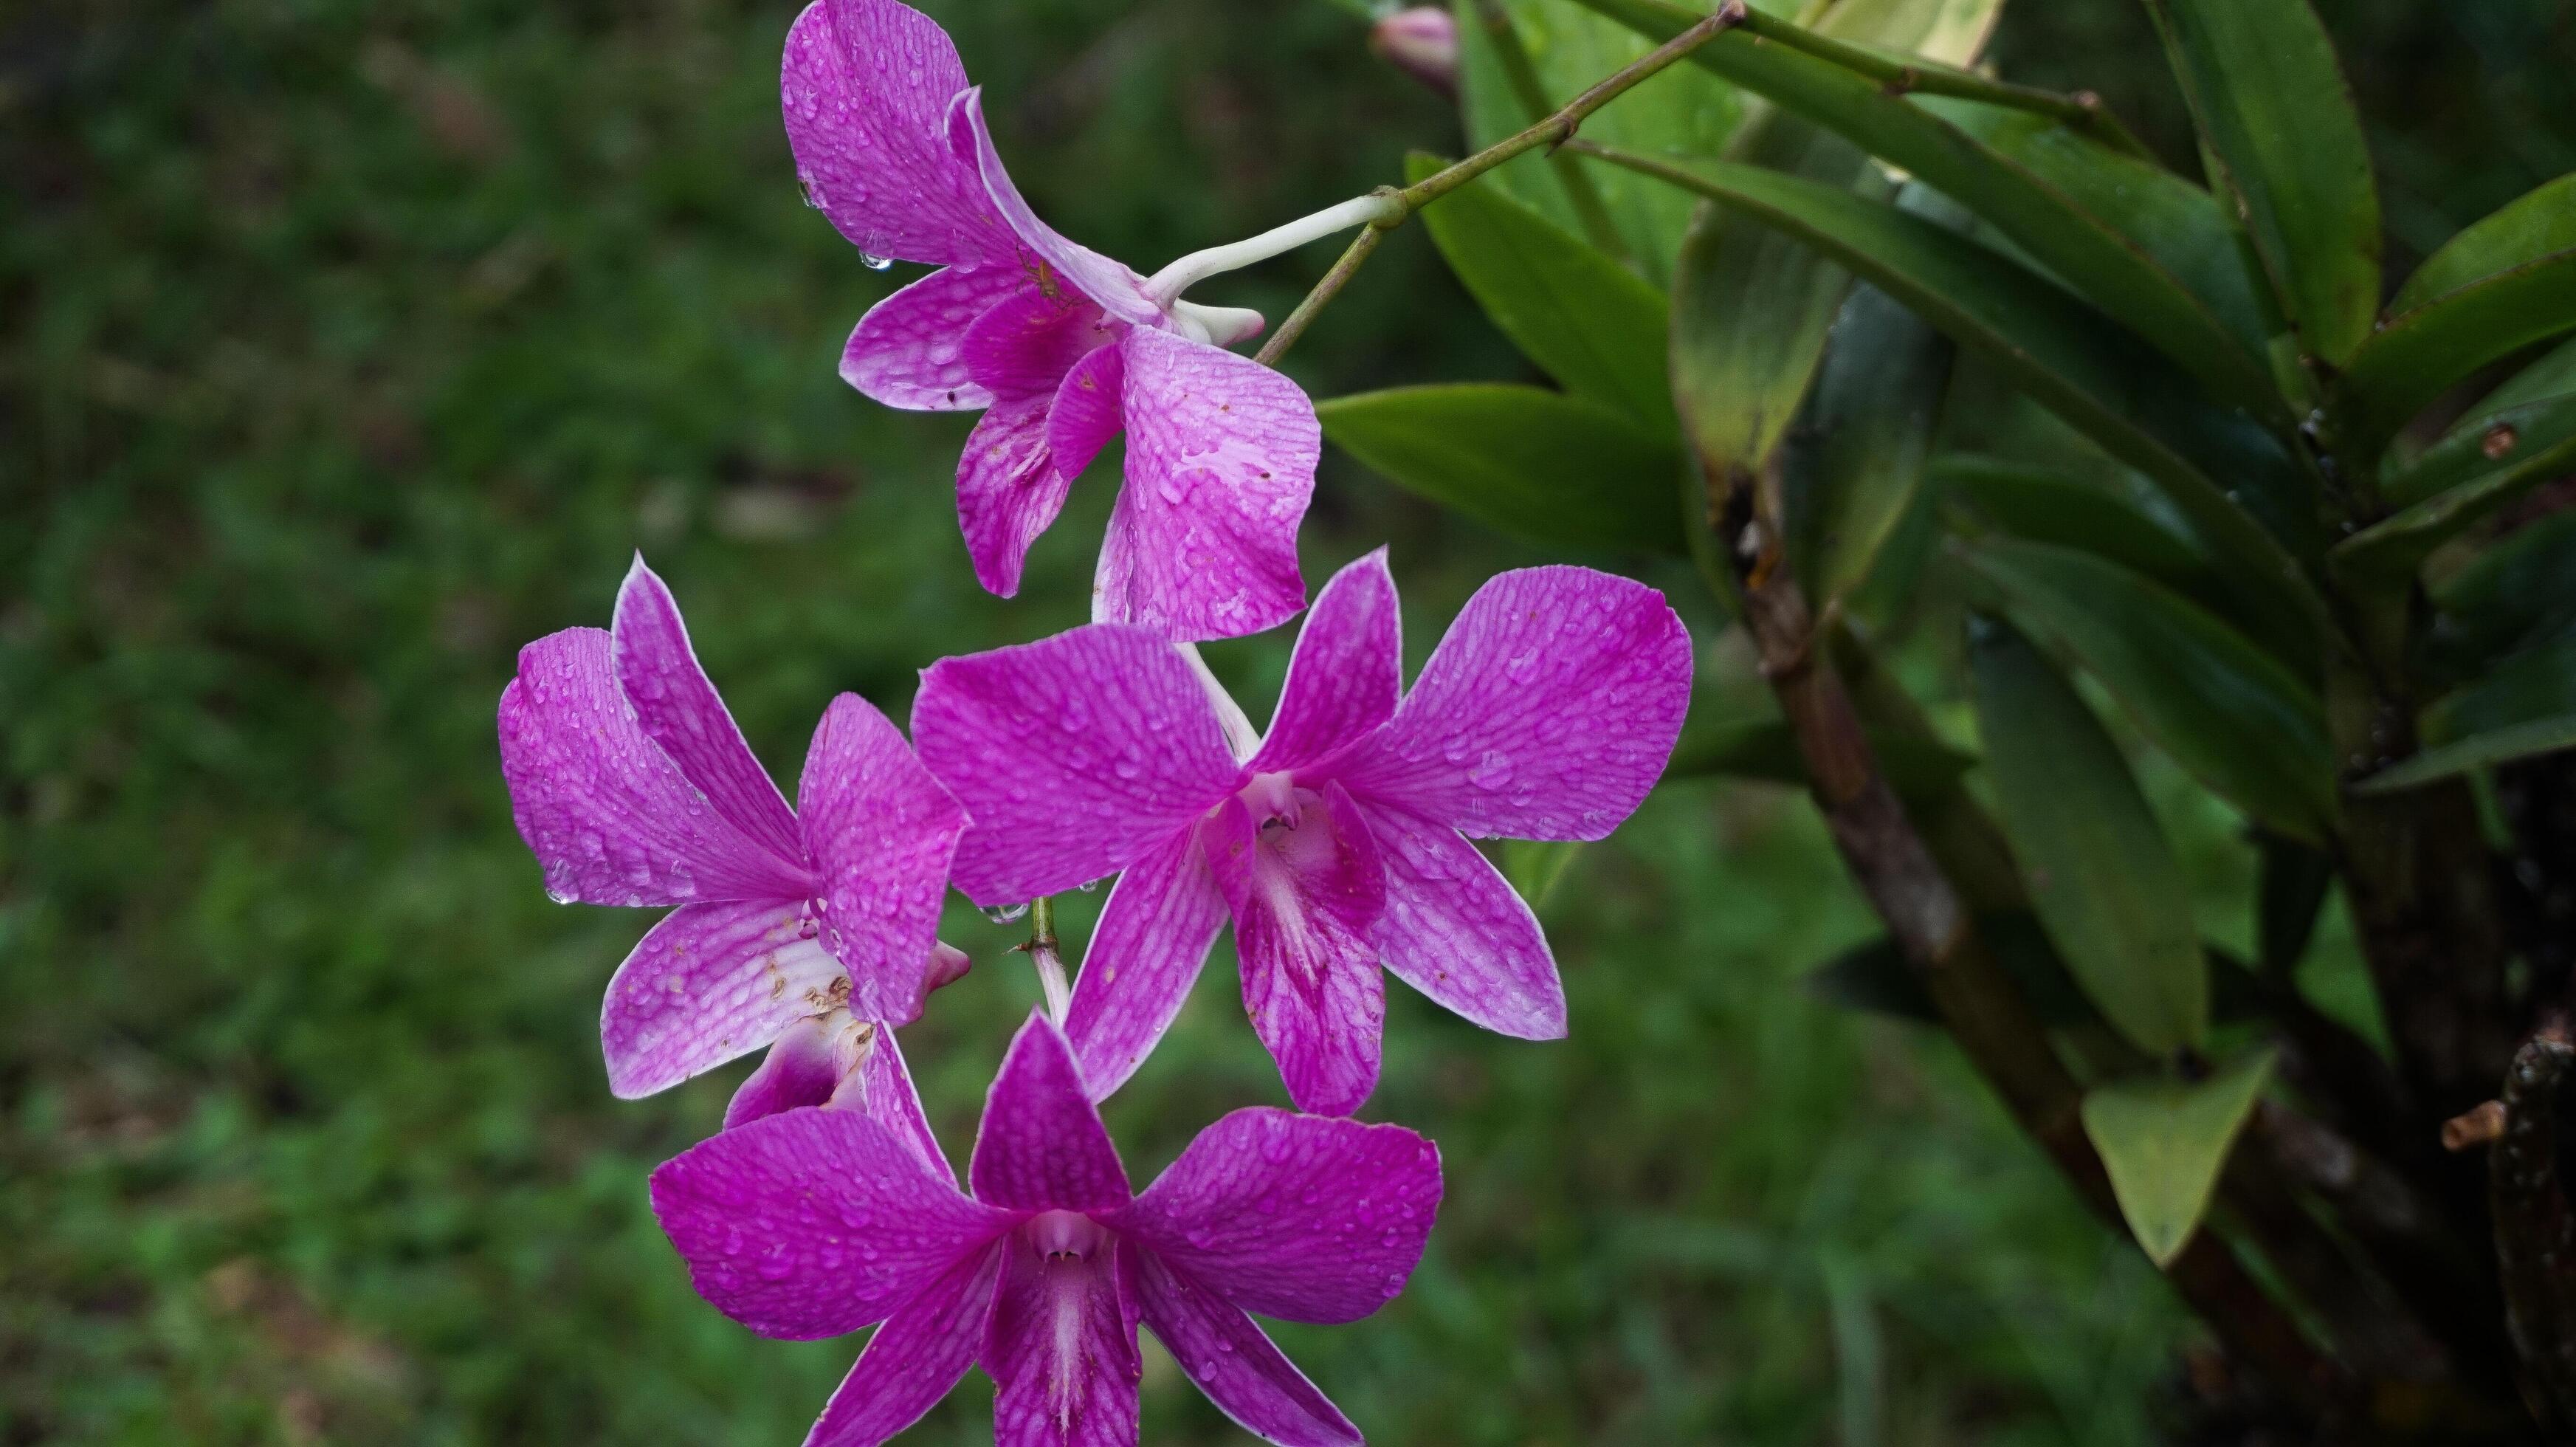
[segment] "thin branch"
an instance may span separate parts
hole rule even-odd
[[[2576,1432],[2576,1208],[2571,1208],[2560,1161],[2563,1095],[2576,1079],[2576,1050],[2560,1039],[2536,1038],[2522,1045],[2505,1077],[2506,1126],[2489,1155],[2497,1253],[2506,1296],[2507,1324],[2520,1365],[2525,1399],[2547,1427],[2558,1433]]]
[[[1255,355],[1256,362],[1272,367],[1327,305],[1343,289],[1392,227],[1374,224],[1364,227],[1324,276],[1269,337]]]
[[[1476,9],[1507,80],[1529,121],[1541,120],[1553,110],[1532,59],[1501,0],[1476,0]],[[1625,262],[1630,257],[1591,174],[1573,156],[1558,152],[1549,155],[1550,166],[1587,236],[1597,248]]]

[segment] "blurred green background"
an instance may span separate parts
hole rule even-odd
[[[27,0],[0,11],[0,1282],[0,1442],[794,1443],[858,1345],[760,1342],[696,1300],[645,1206],[650,1166],[712,1130],[741,1065],[644,1104],[613,1101],[597,1060],[598,994],[646,915],[550,905],[508,819],[491,718],[518,644],[559,626],[602,624],[637,547],[677,589],[708,665],[772,772],[791,779],[823,702],[854,688],[901,717],[921,665],[1080,622],[1116,458],[1084,482],[1010,605],[976,591],[955,532],[949,476],[967,422],[877,409],[833,375],[840,338],[891,287],[800,202],[775,103],[787,4]],[[1800,992],[1799,972],[1871,928],[1801,800],[1774,790],[1671,786],[1610,843],[1585,851],[1546,912],[1572,997],[1574,1037],[1548,1046],[1497,1040],[1394,989],[1386,1081],[1368,1109],[1443,1143],[1450,1197],[1413,1289],[1364,1325],[1280,1332],[1300,1363],[1381,1443],[2132,1443],[2150,1440],[2187,1328],[2147,1266],[2087,1220],[1944,1048],[1902,1026],[1837,1013]],[[1366,55],[1361,21],[1319,0],[952,2],[931,7],[954,31],[1024,187],[1059,228],[1145,269],[1397,177],[1406,147],[1455,148],[1449,109]],[[2576,161],[2566,4],[2325,2],[2376,130],[2400,255]],[[1411,232],[1397,237],[1292,358],[1317,396],[1407,381],[1517,375],[1518,363]],[[1531,558],[1329,457],[1304,542],[1310,579],[1391,540],[1416,661],[1484,575]],[[1222,948],[1175,1033],[1109,1113],[1140,1180],[1222,1109],[1281,1097],[1239,1009]],[[978,963],[906,1040],[944,1137],[962,1154],[992,1065],[1036,993],[1003,928],[959,905],[946,930]],[[2023,0],[1999,43],[2008,72],[2105,92],[2173,154],[2189,135],[2128,0]],[[2217,932],[2242,931],[2243,851],[2221,817],[2180,820]],[[1244,1441],[1158,1356],[1148,1356],[1148,1441]],[[1278,317],[1330,258],[1323,247],[1203,291]],[[1209,650],[1260,717],[1284,665],[1284,636]],[[1704,633],[1701,713],[1757,707],[1741,650]],[[908,1440],[973,1441],[990,1431],[980,1376]]]

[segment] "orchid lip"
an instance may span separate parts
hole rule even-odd
[[[1086,1260],[1102,1248],[1109,1240],[1109,1233],[1088,1215],[1061,1209],[1042,1212],[1028,1221],[1023,1228],[1032,1247],[1041,1255],[1056,1259]]]

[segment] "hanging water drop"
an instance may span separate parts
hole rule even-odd
[[[893,264],[893,258],[862,251],[860,257],[861,264],[870,270],[881,272],[889,269]]]
[[[1014,905],[1002,906],[986,909],[984,913],[988,919],[997,924],[1009,924],[1022,918],[1028,913],[1029,905],[1024,903]]]

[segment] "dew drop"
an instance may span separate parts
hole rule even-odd
[[[1008,924],[1016,921],[1028,914],[1029,906],[1025,903],[1003,906],[986,909],[984,913],[988,919],[997,924]]]
[[[1508,783],[1512,776],[1512,760],[1499,750],[1487,750],[1469,772],[1469,780],[1481,788],[1498,789]]]
[[[860,255],[861,264],[871,271],[881,272],[889,269],[893,264],[892,258],[862,251]]]

